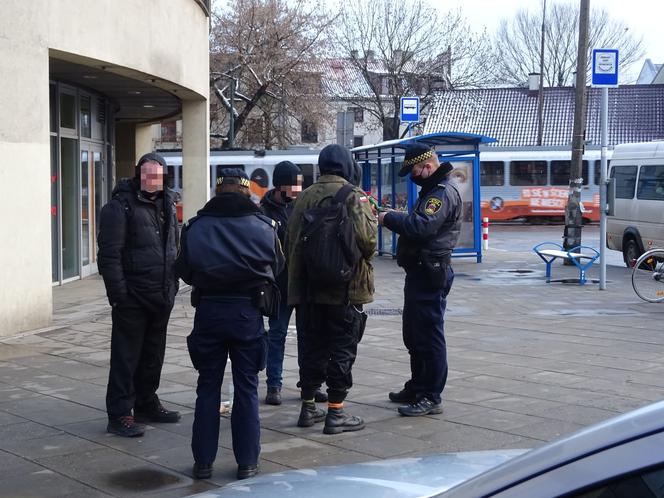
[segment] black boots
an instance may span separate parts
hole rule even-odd
[[[153,410],[144,412],[135,409],[135,417],[137,422],[144,423],[177,423],[180,419],[180,413],[176,411],[171,411],[166,409],[160,404]]]
[[[404,403],[408,404],[413,403],[417,401],[415,394],[405,389],[397,392],[389,392],[388,398],[389,396],[390,401],[398,403]]]
[[[265,403],[269,405],[281,405],[282,403],[281,393],[281,389],[277,387],[267,387],[267,394],[265,399]]]
[[[196,479],[207,479],[211,477],[212,471],[212,464],[204,464],[194,463],[193,470],[193,477]]]
[[[323,409],[318,409],[313,401],[302,401],[301,412],[297,424],[298,427],[312,427],[315,423],[322,422],[326,418],[326,413]]]
[[[439,414],[443,412],[442,403],[436,403],[426,398],[419,399],[420,400],[398,408],[399,413],[404,416],[422,416],[432,414]]]
[[[143,435],[145,431],[145,426],[136,423],[133,416],[129,415],[125,416],[109,418],[107,428],[107,432],[124,437],[139,437]]]
[[[237,476],[237,480],[241,480],[253,477],[257,474],[259,470],[257,464],[255,465],[238,465]]]
[[[326,434],[337,434],[349,431],[357,431],[363,429],[365,426],[363,419],[359,417],[350,415],[345,412],[343,408],[329,408],[325,420],[325,424],[323,432]]]
[[[315,402],[327,402],[328,400],[328,395],[320,389],[317,389],[314,394],[314,398]]]

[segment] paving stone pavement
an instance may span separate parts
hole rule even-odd
[[[661,332],[664,307],[641,302],[631,289],[627,268],[608,267],[608,290],[599,292],[597,284],[577,285],[544,282],[544,265],[534,254],[489,250],[481,265],[468,258],[454,260],[456,279],[449,299],[446,327],[450,373],[444,396],[444,414],[412,419],[400,417],[386,395],[389,390],[399,389],[408,376],[409,361],[401,340],[402,272],[391,258],[376,259],[376,301],[367,307],[371,315],[354,370],[354,385],[347,402],[348,410],[367,419],[366,430],[334,436],[323,435],[321,427],[296,428],[298,410],[296,339],[293,325],[287,338],[282,407],[261,405],[262,435],[261,472],[388,458],[481,449],[534,447],[585,426],[662,398],[664,383],[664,337]],[[105,434],[104,400],[108,369],[111,320],[100,277],[95,276],[54,289],[53,326],[0,340],[0,496],[76,496],[185,496],[233,481],[235,472],[228,417],[221,417],[220,449],[210,481],[192,481],[190,441],[196,378],[185,347],[194,314],[187,289],[180,293],[172,315],[160,394],[166,406],[183,412],[181,423],[150,426],[143,438],[125,439]],[[556,265],[554,275],[572,277],[576,268]],[[262,381],[260,396],[265,397],[265,386]],[[596,266],[589,275],[597,278]]]

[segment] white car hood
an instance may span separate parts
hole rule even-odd
[[[198,494],[196,498],[248,497],[257,498],[291,497],[298,498],[381,498],[392,497],[415,498],[428,497],[442,492],[464,481],[523,453],[528,450],[500,450],[494,451],[469,452],[375,461],[364,463],[322,467],[315,469],[302,469],[270,474],[232,483],[219,489]]]

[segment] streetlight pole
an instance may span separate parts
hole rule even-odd
[[[544,67],[544,57],[545,33],[546,0],[543,0],[541,35],[540,58],[540,75],[539,80],[538,103],[538,128],[537,145],[539,146],[543,145],[543,89]]]
[[[575,106],[572,145],[572,155],[570,167],[569,193],[565,216],[565,225],[563,246],[567,251],[581,244],[582,221],[581,204],[581,189],[583,184],[582,173],[582,157],[584,150],[585,126],[585,101],[586,79],[586,67],[588,43],[589,0],[580,0],[579,33],[575,96]]]

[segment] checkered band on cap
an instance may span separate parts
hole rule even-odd
[[[434,154],[434,150],[429,150],[417,156],[404,160],[403,165],[405,167],[409,167],[431,158]]]
[[[229,176],[223,176],[218,178],[217,177],[216,185],[218,186],[224,184],[228,185],[229,184],[237,184],[249,188],[250,186],[250,180],[246,178]]]

